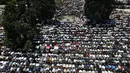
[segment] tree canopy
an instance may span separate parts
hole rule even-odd
[[[40,21],[48,19],[51,19],[52,18],[55,11],[55,2],[52,0],[24,0],[20,1],[22,0],[17,0],[14,4],[14,2],[10,4],[6,4],[3,15],[3,19],[2,24],[4,28],[5,32],[5,42],[6,46],[12,49],[13,50],[21,49],[23,50],[27,50],[27,48],[34,48],[33,40],[34,36],[39,34],[39,30],[37,30],[37,28],[36,24],[38,23],[37,19],[41,20]]]
[[[85,2],[84,8],[86,17],[92,21],[96,23],[101,22],[103,20],[108,20],[109,18],[109,16],[113,10],[115,6],[115,0],[85,0],[86,4]]]
[[[46,20],[52,18],[55,12],[56,8],[56,6],[54,5],[56,5],[54,0],[38,0],[40,1],[35,0],[33,1],[34,5],[33,3],[33,9],[38,11],[36,11],[37,17],[41,20]]]
[[[0,0],[0,5],[12,4],[16,3],[16,0]]]

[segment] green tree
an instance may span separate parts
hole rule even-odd
[[[15,4],[16,2],[16,0],[0,0],[0,5],[12,4]]]
[[[109,18],[109,16],[115,7],[115,0],[85,0],[86,4],[85,2],[84,8],[86,17],[90,19],[92,22],[98,23],[102,21],[103,20],[108,20]]]
[[[33,0],[33,5],[31,6],[35,9],[33,10],[37,10],[35,11],[37,15],[37,18],[39,18],[39,20],[47,20],[52,18],[56,10],[56,4],[54,0],[42,0],[36,1],[38,0]]]
[[[27,40],[26,44],[25,42],[24,50],[28,50],[28,49],[32,48],[32,42],[29,40]]]
[[[54,13],[52,13],[53,11],[51,9],[51,5],[53,4],[45,4],[47,3],[51,3],[47,1],[50,1],[48,0],[45,1],[47,2],[40,5],[37,4],[35,2],[37,1],[33,0],[26,0],[20,1],[22,0],[17,0],[16,3],[15,5],[15,3],[7,4],[5,7],[5,9],[3,15],[3,19],[2,23],[5,31],[5,40],[4,38],[6,46],[12,49],[13,50],[21,49],[23,50],[27,50],[27,48],[34,48],[33,39],[35,35],[39,34],[39,30],[37,30],[37,25],[36,27],[37,21],[36,19],[41,19],[40,22],[43,20],[51,19],[52,18]],[[44,9],[45,10],[40,9],[42,6]],[[42,0],[38,1],[38,3],[42,2],[40,1]],[[37,6],[37,5],[39,6],[39,10]],[[53,8],[54,12],[56,11]],[[43,12],[45,13],[42,13]]]
[[[23,13],[23,10],[22,12],[19,6],[11,5],[7,5],[5,8],[5,10],[3,18],[3,25],[5,30],[5,34],[6,38],[5,37],[6,42],[5,42],[7,46],[13,49],[22,48],[24,48],[24,46],[27,40],[28,40],[32,41],[33,37],[36,33],[36,26],[31,26],[35,24],[29,24],[32,22],[31,19],[31,15],[27,14],[30,12],[28,11],[27,11]],[[26,20],[25,18],[24,16],[26,16]],[[30,22],[29,20],[30,18]]]

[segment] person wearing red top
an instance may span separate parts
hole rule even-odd
[[[85,57],[89,57],[89,54],[86,54]]]
[[[79,43],[77,42],[75,42],[76,47],[78,48],[79,47]]]
[[[80,72],[78,71],[80,70],[76,70],[76,73]]]
[[[120,66],[123,71],[124,67],[125,66]]]
[[[50,49],[51,48],[49,44],[48,46],[47,44],[46,49]]]
[[[78,42],[74,43],[77,45],[78,45]]]
[[[45,48],[46,52],[49,52],[51,47],[48,43],[45,47],[46,49]]]

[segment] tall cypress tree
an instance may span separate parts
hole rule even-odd
[[[52,18],[54,13],[52,12],[55,12],[55,9],[51,9],[51,2],[52,0],[49,1],[49,0],[38,0],[36,4],[36,0],[18,0],[14,3],[15,2],[6,5],[5,10],[3,14],[3,18],[2,25],[4,26],[5,34],[5,43],[7,47],[12,48],[12,50],[16,50],[18,49],[23,50],[27,50],[27,48],[34,48],[33,41],[34,36],[38,34],[40,32],[35,28],[37,28],[36,23],[37,25],[37,20],[35,19],[47,20],[45,19],[50,19]],[[40,2],[42,1],[42,3]],[[44,2],[45,1],[47,2]],[[37,4],[38,3],[40,4]],[[49,4],[46,4],[47,3]]]

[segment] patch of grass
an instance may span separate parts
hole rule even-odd
[[[55,0],[56,4],[62,4],[62,0]]]

